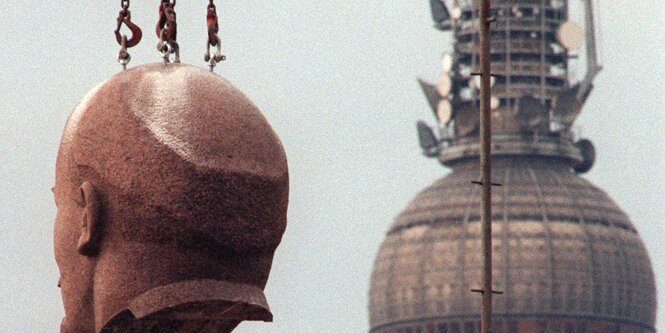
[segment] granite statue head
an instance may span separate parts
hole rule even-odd
[[[55,224],[55,256],[60,272],[60,282],[65,314],[61,327],[62,333],[137,332],[149,331],[170,332],[230,332],[243,320],[272,321],[272,316],[263,292],[268,279],[274,253],[285,229],[288,200],[288,173],[285,152],[277,136],[255,105],[237,89],[221,77],[192,66],[155,64],[142,66],[118,74],[91,91],[72,112],[63,133],[57,160],[54,193],[58,211]]]

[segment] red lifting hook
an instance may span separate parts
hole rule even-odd
[[[115,31],[114,31],[118,44],[122,46],[122,36],[120,32],[120,29],[123,23],[125,24],[132,34],[131,38],[127,40],[125,47],[129,48],[135,46],[141,41],[142,37],[142,30],[136,25],[131,21],[131,12],[127,8],[123,8],[120,12],[117,21],[117,27]]]
[[[219,41],[217,34],[219,31],[218,16],[217,18],[216,7],[212,0],[211,0],[208,9],[207,17],[208,37],[208,41],[212,46],[216,46]]]

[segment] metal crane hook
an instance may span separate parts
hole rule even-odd
[[[220,62],[226,60],[226,56],[222,54],[221,47],[221,40],[218,35],[219,30],[218,15],[217,17],[216,7],[213,0],[211,0],[207,8],[207,14],[206,19],[208,31],[208,36],[206,52],[204,58],[205,61],[209,63],[210,71],[214,71],[214,67]],[[212,54],[210,53],[211,46],[217,49],[216,53]]]
[[[142,37],[142,30],[135,24],[131,20],[131,13],[129,9],[129,0],[121,1],[122,5],[122,8],[117,19],[117,27],[115,31],[114,31],[117,43],[122,46],[122,36],[120,32],[123,22],[132,33],[131,38],[128,38],[125,46],[129,48],[137,45],[141,41]]]
[[[176,40],[177,36],[177,25],[176,18],[177,18],[175,10],[176,0],[162,0],[159,9],[159,14],[160,16],[156,28],[156,34],[159,39],[157,50],[161,53],[165,63],[171,62],[170,58],[170,54],[175,54],[175,59],[172,61],[179,64],[180,60],[179,46]]]
[[[129,9],[130,0],[121,0],[121,10],[119,13],[117,20],[117,25],[115,31],[114,31],[117,43],[121,46],[118,56],[118,61],[122,66],[124,71],[126,69],[127,65],[131,60],[131,56],[126,49],[137,45],[142,40],[142,31],[138,26],[131,21],[131,13]],[[132,36],[129,40],[126,35],[120,33],[120,29],[124,23],[132,34]]]

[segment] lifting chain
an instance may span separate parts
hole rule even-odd
[[[121,8],[117,20],[117,26],[114,32],[117,42],[121,47],[118,53],[118,61],[122,66],[125,71],[127,64],[131,61],[131,57],[127,50],[127,49],[137,45],[142,40],[142,31],[138,26],[131,21],[131,13],[129,9],[130,5],[130,0],[120,0]],[[123,22],[132,33],[132,36],[129,40],[125,34],[121,34],[120,30],[123,24]]]
[[[176,0],[162,0],[159,9],[159,19],[156,28],[156,34],[159,39],[157,50],[161,53],[165,63],[171,62],[170,55],[174,54],[174,63],[180,63],[180,59],[179,46],[176,40],[177,34],[176,11],[175,13]]]
[[[157,46],[157,50],[161,53],[165,63],[180,63],[180,54],[179,45],[177,42],[177,27],[175,7],[176,5],[176,0],[160,0],[159,13],[159,19],[156,26],[156,34],[159,40]],[[135,24],[131,21],[130,0],[120,0],[121,8],[118,16],[116,29],[114,31],[117,43],[121,46],[118,55],[118,61],[125,70],[131,59],[128,49],[137,45],[142,40],[142,30]],[[208,63],[211,73],[220,61],[226,60],[226,56],[222,54],[221,45],[221,40],[218,35],[219,31],[219,21],[214,0],[209,0],[206,18],[208,33],[206,52],[204,58]],[[120,32],[123,24],[131,31],[131,38]],[[216,47],[215,53],[211,53],[211,47]],[[173,54],[173,60],[170,58]]]
[[[226,60],[226,56],[222,54],[221,49],[221,41],[218,35],[219,30],[218,15],[217,17],[216,7],[213,0],[211,0],[207,8],[207,15],[206,19],[208,31],[207,47],[205,55],[204,60],[209,63],[210,71],[214,71],[214,67],[220,62]],[[211,56],[210,50],[211,46],[216,47],[216,52]]]

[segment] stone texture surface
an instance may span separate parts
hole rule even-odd
[[[285,152],[277,136],[259,110],[245,95],[223,78],[196,67],[176,64],[152,64],[138,67],[118,74],[91,91],[73,111],[64,130],[57,161],[55,195],[58,212],[55,229],[55,248],[66,315],[61,332],[229,332],[242,320],[273,320],[262,291],[267,281],[274,252],[285,230],[288,199],[288,173]]]

